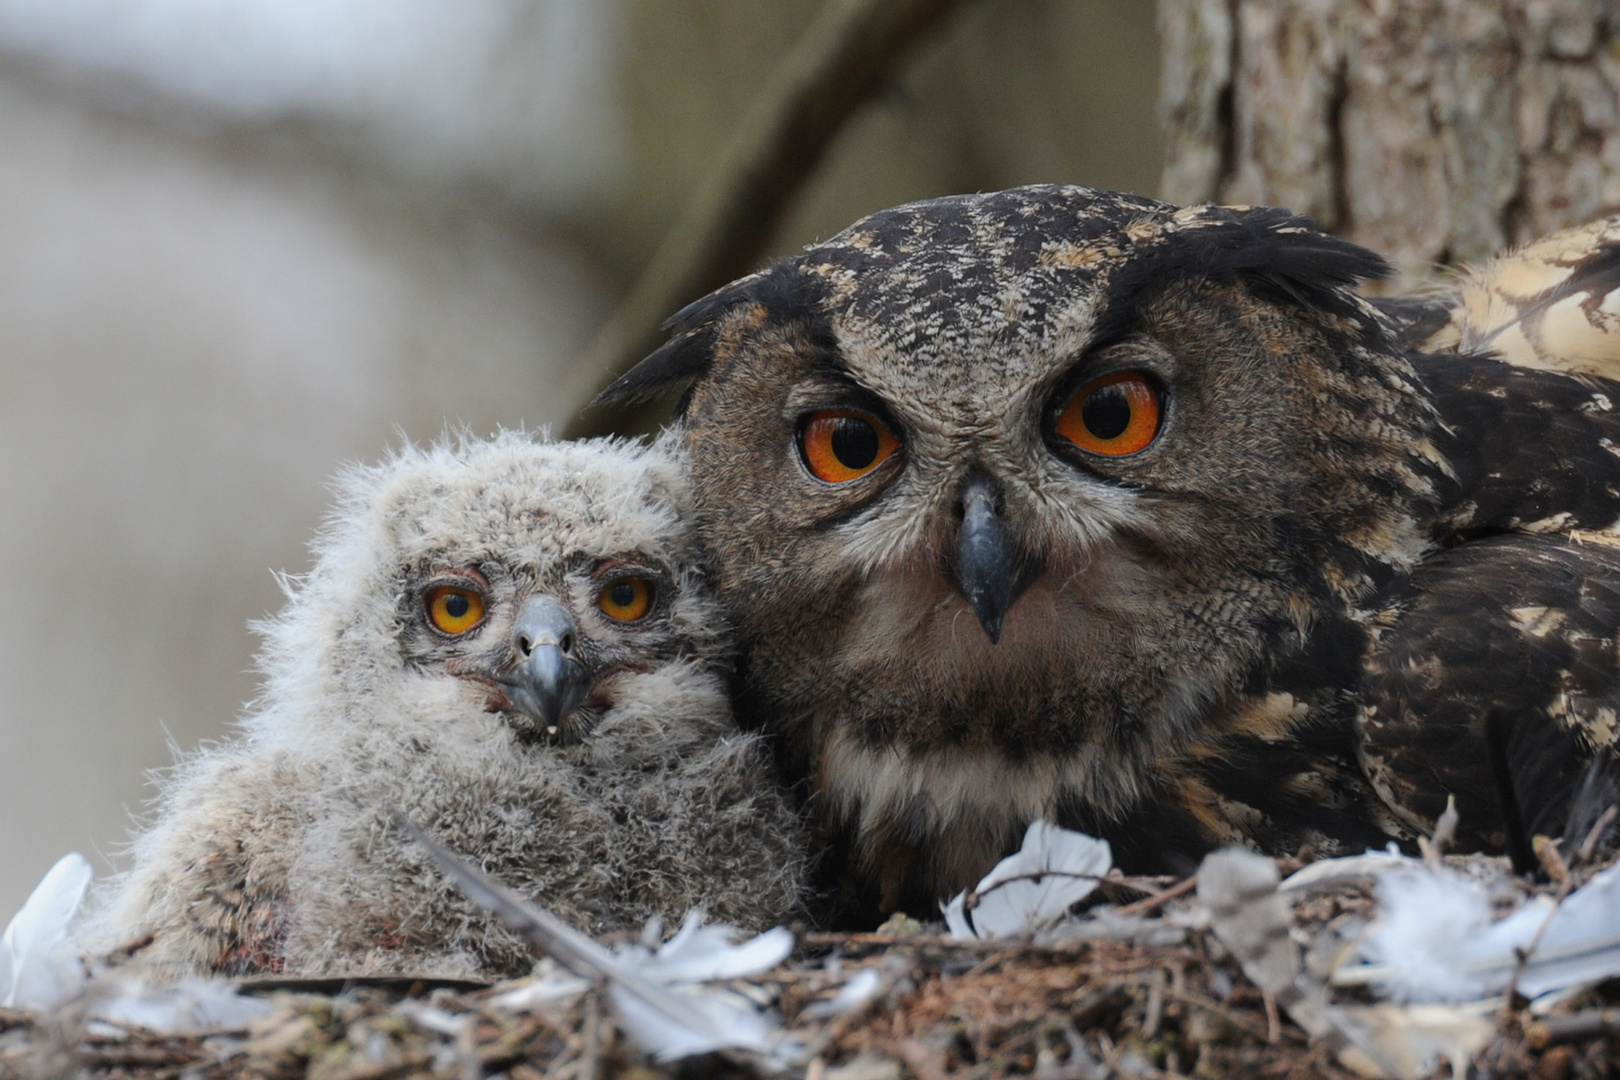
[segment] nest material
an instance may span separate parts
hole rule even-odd
[[[793,1073],[815,1080],[933,1080],[1030,1076],[1048,1080],[1088,1080],[1092,1077],[1351,1077],[1326,1046],[1314,1045],[1263,990],[1252,984],[1214,932],[1194,926],[1194,903],[1184,885],[1122,909],[1182,938],[1178,944],[1139,944],[1118,940],[958,942],[932,929],[873,934],[800,933],[794,956],[765,975],[730,985],[773,1011],[806,1053]],[[507,986],[480,990],[397,980],[314,994],[307,984],[256,984],[247,989],[270,994],[275,1008],[244,1030],[166,1037],[134,1029],[115,1035],[75,1018],[72,1008],[48,1017],[0,1010],[0,1077],[256,1078],[260,1080],[378,1080],[408,1077],[621,1080],[754,1074],[766,1067],[742,1055],[714,1054],[669,1065],[650,1061],[619,1030],[598,989],[567,1003],[511,1013],[492,1002]],[[1620,985],[1611,983],[1569,1000],[1547,1015],[1532,1016],[1520,1000],[1497,1014],[1495,1036],[1475,1058],[1476,1075],[1552,1080],[1620,1075]],[[1298,906],[1294,926],[1308,936],[1369,916],[1373,903],[1366,885],[1343,884]],[[825,1020],[817,1008],[860,969],[875,968],[879,988],[864,1008]]]

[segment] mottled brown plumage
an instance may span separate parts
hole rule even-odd
[[[1585,762],[1615,747],[1619,550],[1578,535],[1614,531],[1620,496],[1620,434],[1606,381],[1454,350],[1490,344],[1449,299],[1378,309],[1353,292],[1383,261],[1279,209],[1176,206],[1081,188],[1041,186],[898,206],[710,296],[675,316],[672,340],[607,391],[608,400],[635,400],[679,384],[705,554],[745,649],[736,688],[740,716],[776,734],[789,771],[804,781],[830,849],[848,853],[864,910],[928,909],[936,898],[973,883],[1037,816],[1107,836],[1128,869],[1183,868],[1218,843],[1337,852],[1411,838],[1457,793],[1470,843],[1519,846],[1524,828],[1558,829]],[[1598,241],[1580,272],[1606,276],[1616,259]],[[1464,328],[1418,353],[1412,346],[1451,322]]]

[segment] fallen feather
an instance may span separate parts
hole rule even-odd
[[[951,936],[956,940],[987,939],[1032,933],[1061,920],[1073,905],[1090,894],[1113,865],[1108,842],[1037,819],[1029,825],[1020,851],[998,863],[970,893],[962,892],[941,907]]]
[[[1122,913],[1118,907],[1100,906],[1089,911],[1084,918],[1069,918],[1036,935],[1035,944],[1051,945],[1080,940],[1110,940],[1126,942],[1138,946],[1162,947],[1183,944],[1188,936],[1187,928],[1165,918]]]
[[[161,1035],[176,1035],[245,1029],[249,1022],[271,1012],[273,1007],[267,1000],[239,994],[233,982],[216,979],[190,978],[173,985],[112,981],[98,984],[98,994],[88,1010],[87,1017],[125,1028],[141,1028]]]
[[[802,1048],[787,1040],[781,1028],[741,996],[701,986],[662,985],[630,967],[608,949],[543,908],[485,876],[433,841],[403,814],[396,812],[395,822],[427,851],[434,861],[472,901],[577,976],[593,981],[604,980],[624,1031],[658,1060],[667,1061],[718,1050],[744,1050],[757,1053],[782,1066],[798,1060]]]
[[[394,1008],[396,1012],[424,1030],[452,1038],[460,1037],[473,1021],[467,1014],[456,1015],[418,1000],[407,998],[397,1003]]]
[[[1209,910],[1212,930],[1237,958],[1247,976],[1276,1000],[1304,1030],[1314,1038],[1323,1038],[1336,1030],[1327,1015],[1324,988],[1303,978],[1301,953],[1290,933],[1290,907],[1278,891],[1279,877],[1274,861],[1242,849],[1228,848],[1206,855],[1198,872],[1197,896]]]
[[[81,854],[74,852],[62,857],[41,880],[0,938],[0,1004],[8,1008],[46,1009],[75,996],[83,989],[87,976],[82,964],[66,947],[67,928],[80,908],[94,872]]]
[[[570,1004],[591,988],[591,982],[570,973],[549,956],[541,959],[532,975],[491,998],[492,1006],[511,1012],[526,1011],[550,1006]]]
[[[1328,1003],[1325,986],[1304,969],[1300,949],[1290,933],[1290,906],[1279,890],[1279,876],[1272,860],[1235,847],[1207,855],[1198,872],[1198,896],[1209,909],[1212,929],[1239,961],[1246,975],[1270,995],[1310,1037],[1325,1042],[1344,1063],[1364,1074],[1410,1080],[1427,1074],[1440,1054],[1450,1057],[1455,1075],[1465,1075],[1468,1062],[1492,1031],[1489,1022],[1477,1017],[1471,1007],[1344,1007]]]
[[[1384,851],[1369,850],[1363,854],[1318,860],[1309,864],[1282,881],[1278,888],[1284,893],[1301,891],[1343,881],[1371,879],[1392,870],[1421,866],[1422,861],[1398,852],[1392,843],[1389,849]]]
[[[659,1060],[668,1061],[721,1050],[740,1049],[778,1058],[783,1050],[781,1029],[745,998],[722,989],[688,985],[666,987],[663,992],[684,1004],[686,1012],[679,1016],[664,1003],[654,1003],[645,995],[632,991],[620,978],[610,981],[608,994],[624,1030]],[[689,1018],[694,1015],[703,1018],[696,1024]]]
[[[680,931],[654,952],[643,945],[634,945],[620,951],[616,956],[622,965],[655,982],[666,983],[746,978],[773,969],[790,955],[794,944],[793,934],[784,927],[777,927],[739,944],[732,944],[739,931],[725,924],[704,924],[702,912],[695,910],[689,913]]]
[[[1332,979],[1337,986],[1369,984],[1396,1000],[1422,1002],[1469,1001],[1504,992],[1513,980],[1522,953],[1535,941],[1515,984],[1520,992],[1531,998],[1620,975],[1620,871],[1611,866],[1557,904],[1547,896],[1535,898],[1501,920],[1494,920],[1490,901],[1477,882],[1449,870],[1434,868],[1411,869],[1381,876],[1378,886],[1379,915],[1361,946],[1366,963],[1339,968]]]
[[[1518,990],[1529,998],[1620,976],[1620,869],[1610,866],[1563,899],[1517,980]]]
[[[1350,1044],[1338,1053],[1342,1062],[1365,1074],[1370,1072],[1369,1065],[1400,1080],[1413,1080],[1430,1075],[1442,1055],[1451,1062],[1452,1077],[1466,1076],[1469,1063],[1494,1031],[1495,1002],[1460,1005],[1411,1005],[1333,1006],[1332,1015],[1336,1025],[1350,1037]]]
[[[846,982],[833,997],[825,1000],[813,1002],[804,1009],[803,1014],[808,1019],[829,1019],[849,1014],[866,1005],[881,990],[882,980],[879,970],[875,967],[868,967],[859,971]]]

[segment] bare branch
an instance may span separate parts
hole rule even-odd
[[[661,322],[682,306],[755,268],[792,198],[807,179],[844,123],[887,79],[916,44],[958,6],[962,0],[832,0],[788,55],[743,119],[706,181],[695,190],[630,292],[575,365],[564,398],[583,407],[611,381],[658,344]],[[569,437],[608,433],[618,418],[604,410],[576,417],[565,430]]]

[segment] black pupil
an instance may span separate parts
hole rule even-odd
[[[1082,420],[1086,430],[1098,439],[1107,440],[1115,439],[1125,432],[1131,420],[1131,405],[1126,395],[1116,386],[1109,385],[1098,389],[1087,396],[1082,406]]]
[[[840,417],[835,420],[830,439],[831,450],[840,463],[851,470],[867,469],[876,460],[880,446],[878,433],[871,423],[852,417]]]
[[[447,615],[453,619],[460,619],[466,616],[470,610],[470,600],[466,595],[459,593],[450,593],[444,601],[444,609]]]
[[[609,593],[612,603],[619,607],[628,607],[632,605],[637,597],[633,584],[629,582],[621,582],[612,586]]]

